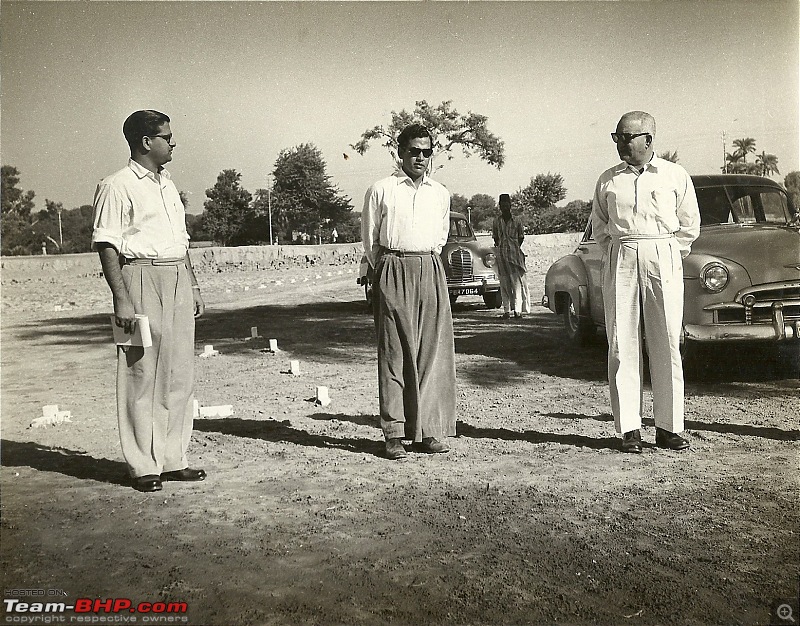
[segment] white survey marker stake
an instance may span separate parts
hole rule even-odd
[[[268,347],[270,352],[275,353],[279,352],[277,339],[269,339],[269,343]]]
[[[315,403],[321,406],[328,406],[331,402],[329,395],[328,388],[324,386],[317,386],[316,389],[316,396]]]
[[[300,364],[299,360],[294,360],[290,361],[290,373],[295,376],[299,376],[300,374]]]
[[[206,358],[219,355],[219,351],[214,349],[213,345],[207,343],[204,347],[204,351],[200,355],[200,357]]]
[[[251,336],[252,339],[258,338],[258,330],[256,326],[252,326],[250,330]]]

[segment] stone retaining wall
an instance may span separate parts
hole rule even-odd
[[[277,269],[301,266],[333,266],[360,262],[363,252],[363,247],[359,244],[348,244],[257,246],[192,248],[189,253],[197,273],[263,269]],[[7,257],[0,258],[0,266],[3,280],[27,280],[66,273],[72,276],[85,276],[100,275],[101,269],[97,254],[93,253],[78,254]],[[580,235],[576,233],[557,233],[545,235],[527,236],[523,248],[529,257],[543,256],[547,258],[558,257],[571,251],[578,243]]]

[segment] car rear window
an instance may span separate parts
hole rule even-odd
[[[461,218],[452,218],[450,221],[450,225],[449,238],[462,240],[467,239],[474,239],[475,237],[471,227],[465,219]]]
[[[779,189],[765,187],[740,185],[698,188],[696,192],[701,215],[701,225],[724,224],[756,224],[761,223],[786,224],[791,217],[786,195]]]

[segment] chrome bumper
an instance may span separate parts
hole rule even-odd
[[[780,301],[772,304],[772,324],[738,324],[696,325],[688,324],[684,326],[685,338],[690,340],[711,342],[716,341],[771,341],[800,340],[800,320],[793,320],[785,321],[783,313],[783,307]]]

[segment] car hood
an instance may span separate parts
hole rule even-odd
[[[692,253],[708,255],[724,260],[729,260],[742,266],[746,269],[754,285],[800,278],[800,271],[796,266],[800,265],[800,229],[767,225],[722,225],[702,228],[700,235],[692,246]]]

